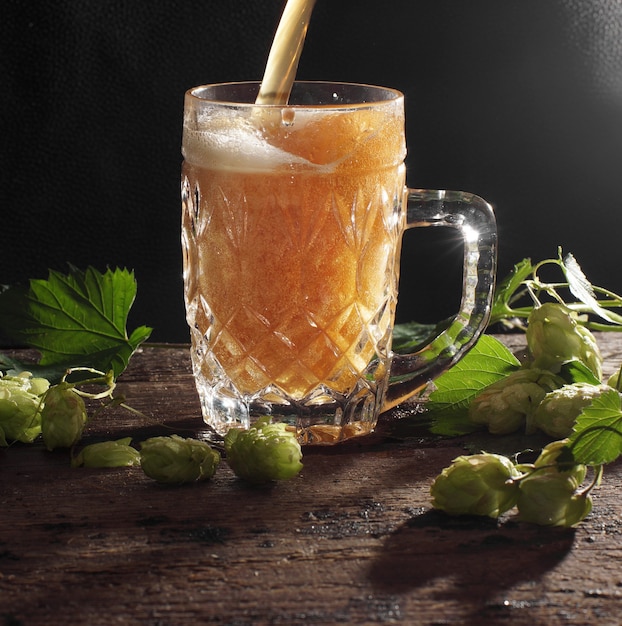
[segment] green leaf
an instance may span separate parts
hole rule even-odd
[[[605,392],[595,399],[577,418],[573,433],[569,439],[568,446],[571,450],[577,463],[588,465],[601,465],[612,462],[622,454],[622,397],[617,390],[612,389]]]
[[[47,280],[31,279],[29,289],[11,288],[0,294],[0,326],[4,333],[16,341],[39,351],[40,359],[38,366],[52,378],[61,376],[67,368],[83,366],[106,372],[112,370],[116,379],[124,370],[137,347],[150,336],[151,328],[142,326],[134,330],[129,338],[126,329],[128,313],[135,299],[137,287],[133,272],[124,269],[108,270],[103,274],[90,266],[84,273],[74,268],[66,275],[50,270]],[[35,368],[28,367],[34,374]]]
[[[581,382],[595,385],[599,385],[601,381],[599,379],[588,366],[581,361],[577,360],[573,360],[562,364],[559,374],[564,380],[568,384]]]
[[[484,388],[508,375],[520,367],[519,361],[500,341],[488,335],[483,335],[465,357],[435,381],[436,390],[431,393],[427,406],[434,421],[431,431],[437,434],[450,435],[464,434],[475,430],[479,427],[472,424],[468,418],[468,408],[473,398]]]
[[[523,282],[532,273],[534,268],[529,258],[525,258],[514,266],[513,270],[501,281],[497,285],[492,307],[490,323],[491,325],[500,321],[514,314],[511,308],[511,303],[521,295],[519,291],[523,286]]]
[[[571,293],[590,308],[594,314],[615,325],[622,325],[622,316],[607,310],[599,304],[595,295],[594,290],[592,285],[583,272],[579,264],[576,260],[573,255],[569,253],[563,258],[562,269],[566,278]]]
[[[424,324],[414,321],[406,323],[395,324],[392,335],[392,348],[394,352],[401,354],[412,352],[438,329],[442,322],[438,325],[432,324]]]

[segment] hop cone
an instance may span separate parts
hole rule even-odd
[[[220,461],[220,455],[206,443],[195,439],[185,439],[176,435],[150,438],[141,444],[140,455],[140,464],[146,475],[161,483],[178,484],[207,480],[213,476]]]
[[[473,399],[469,408],[469,418],[473,423],[485,425],[492,434],[509,434],[525,426],[529,417],[546,395],[550,391],[563,385],[563,380],[550,372],[543,370],[535,368],[517,370],[506,377],[488,386]]]
[[[41,432],[41,411],[43,406],[42,395],[47,391],[49,384],[47,380],[42,378],[33,378],[30,373],[23,373],[17,376],[8,376],[0,377],[0,445],[6,445],[7,440],[14,440],[30,444]]]
[[[569,527],[573,526],[581,521],[590,513],[592,506],[592,501],[589,495],[577,493],[579,485],[575,477],[567,473],[549,472],[535,472],[520,482],[517,504],[520,520],[543,525]]]
[[[567,440],[553,441],[543,448],[530,473],[520,481],[517,503],[520,520],[543,525],[569,527],[576,525],[588,515],[592,507],[591,496],[577,491],[587,475],[586,465],[576,463],[566,448]]]
[[[528,435],[539,429],[551,437],[562,438],[569,436],[572,432],[576,419],[587,406],[597,397],[610,388],[605,385],[593,385],[585,383],[575,383],[565,385],[547,394],[528,420]]]
[[[72,466],[77,467],[82,466],[92,468],[104,468],[136,466],[140,465],[140,453],[134,447],[130,446],[131,438],[127,437],[119,440],[99,442],[85,446],[77,456],[72,461]]]
[[[521,476],[513,464],[507,457],[489,453],[482,453],[474,455],[457,457],[435,480],[431,487],[432,506],[453,515],[471,514],[495,518],[515,506],[518,493],[518,484],[512,480]]]
[[[568,440],[564,439],[550,443],[542,449],[534,464],[539,473],[551,473],[569,475],[575,479],[578,485],[582,484],[585,479],[587,472],[587,467],[582,464],[577,464],[567,448]]]
[[[529,317],[526,335],[529,350],[535,366],[557,372],[563,363],[578,360],[585,364],[600,381],[602,377],[602,357],[594,336],[588,329],[578,323],[576,314],[563,305],[556,303],[546,303],[532,310]]]
[[[49,388],[45,396],[45,403],[41,415],[41,427],[44,442],[49,451],[58,448],[69,448],[80,440],[87,418],[87,413],[83,399],[77,394],[69,383],[62,382]]]
[[[225,437],[225,449],[228,463],[237,476],[252,483],[261,483],[276,480],[284,480],[296,476],[302,468],[302,450],[294,432],[288,430],[286,425],[281,423],[271,423],[269,418],[263,418],[257,421],[249,430],[231,429]]]

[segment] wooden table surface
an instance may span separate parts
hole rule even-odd
[[[498,520],[449,517],[430,509],[429,488],[434,477],[459,454],[503,446],[504,439],[481,435],[441,440],[421,435],[402,418],[395,438],[395,411],[371,438],[350,444],[304,451],[304,469],[296,479],[266,487],[248,487],[237,479],[223,462],[211,482],[166,488],[146,477],[139,468],[102,470],[70,468],[66,451],[47,452],[40,443],[0,449],[0,624],[4,626],[137,624],[155,626],[190,624],[414,624],[614,625],[622,623],[622,464],[607,466],[602,486],[595,492],[593,513],[575,529],[545,528],[516,522],[510,515]],[[144,347],[133,359],[117,385],[129,404],[151,416],[153,423],[121,409],[113,409],[90,423],[84,442],[132,435],[137,442],[155,434],[201,435],[204,431],[190,370],[187,346]],[[622,336],[597,336],[606,358],[606,373],[612,373],[622,361]],[[524,345],[522,335],[510,335],[503,340],[514,346]]]

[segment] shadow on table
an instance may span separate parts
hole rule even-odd
[[[491,519],[467,516],[451,517],[439,511],[431,510],[410,519],[395,530],[386,541],[382,552],[371,565],[369,579],[372,585],[381,592],[405,593],[426,587],[432,598],[440,603],[457,602],[464,613],[472,616],[476,623],[481,623],[483,607],[494,608],[494,598],[523,582],[536,582],[565,559],[571,550],[575,535],[574,529],[548,528],[508,521],[501,523]],[[535,586],[532,600],[536,600],[537,590]],[[500,601],[499,609],[509,608]]]

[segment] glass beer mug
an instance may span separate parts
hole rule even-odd
[[[493,289],[496,263],[496,230],[493,212],[484,200],[468,193],[407,189],[405,182],[404,97],[399,91],[380,87],[341,83],[297,82],[286,105],[256,105],[259,83],[233,83],[202,86],[187,91],[184,108],[182,194],[182,239],[186,312],[190,330],[193,371],[205,421],[222,435],[231,427],[245,428],[265,414],[294,427],[302,444],[333,443],[372,431],[380,413],[414,395],[463,356],[487,325]],[[402,235],[406,228],[437,225],[458,228],[464,241],[464,265],[461,309],[452,322],[413,354],[395,355],[390,348],[397,298]]]

